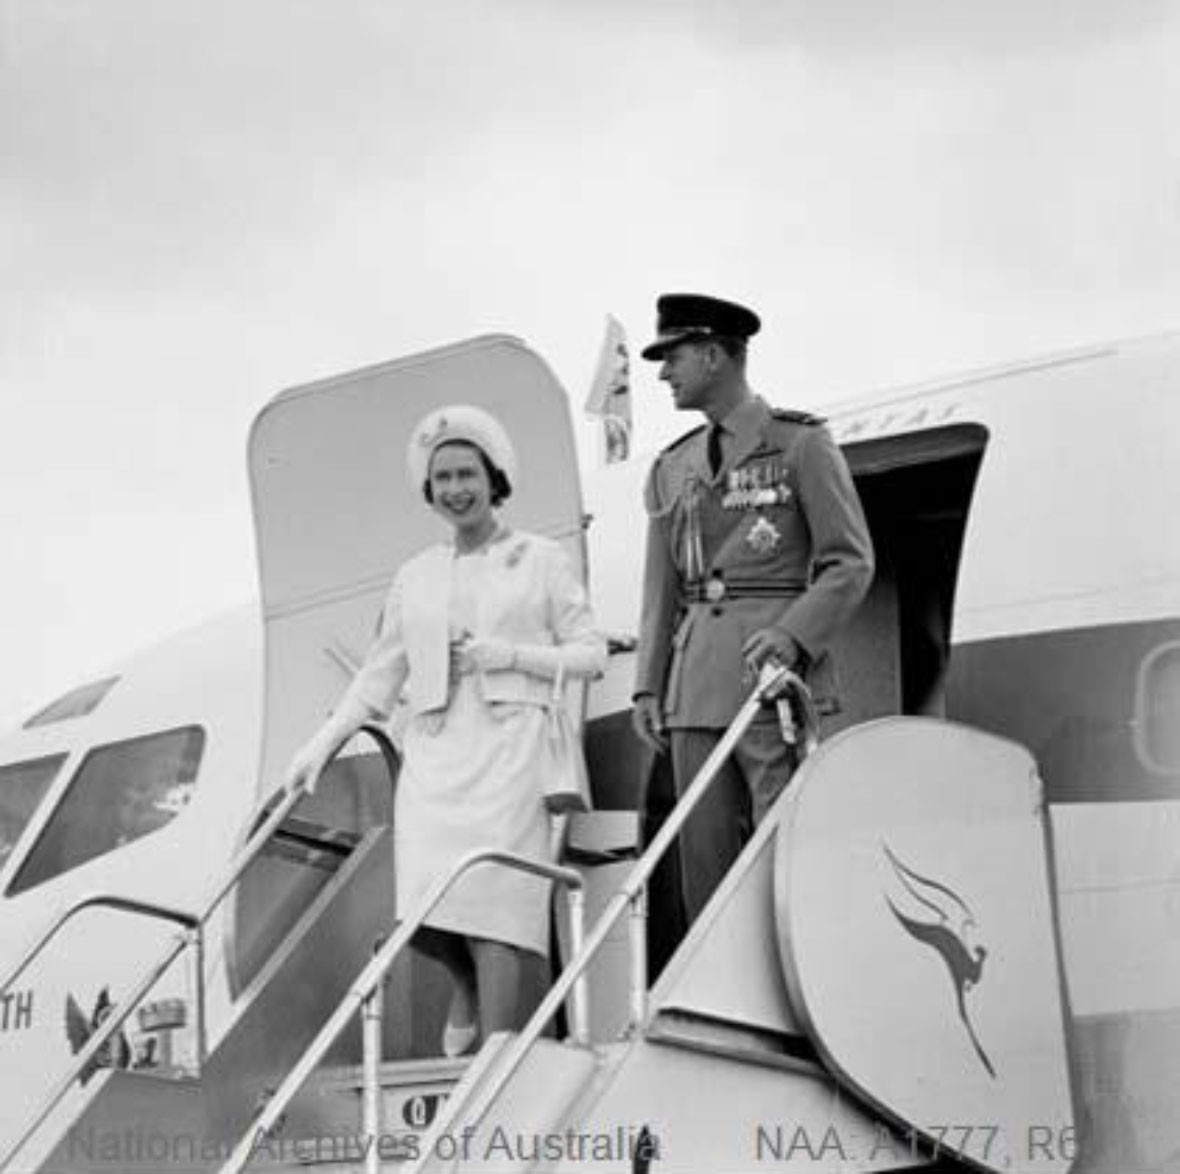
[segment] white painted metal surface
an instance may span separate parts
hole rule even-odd
[[[830,1071],[894,1121],[908,1125],[944,1150],[960,1154],[985,1169],[1068,1169],[1071,1157],[1061,1146],[1040,1157],[1031,1148],[1043,1132],[1057,1139],[1074,1131],[1065,1027],[1065,1009],[1040,785],[1031,756],[1016,745],[965,727],[924,718],[890,718],[856,727],[837,736],[801,767],[780,824],[776,868],[776,902],[780,947],[791,997]]]

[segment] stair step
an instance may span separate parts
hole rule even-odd
[[[409,1168],[416,1174],[437,1174],[458,1169],[494,1168],[500,1174],[525,1171],[533,1164],[527,1139],[559,1127],[597,1069],[597,1050],[546,1039],[537,1040],[499,1096],[479,1123],[470,1120],[470,1111],[478,1101],[489,1081],[496,1082],[502,1058],[516,1038],[503,1033],[490,1038],[462,1084],[455,1091],[453,1102],[436,1120],[432,1129],[419,1141],[420,1159]]]
[[[322,1172],[359,1165],[354,1158],[363,1142],[360,1138],[363,1090],[363,1068],[352,1065],[326,1069],[312,1077],[288,1109],[274,1148],[276,1156],[288,1153],[302,1155],[291,1167]],[[379,1070],[382,1152],[389,1164],[396,1169],[398,1153],[413,1157],[419,1139],[440,1113],[452,1090],[471,1065],[471,1056],[456,1059],[434,1058],[383,1063]]]

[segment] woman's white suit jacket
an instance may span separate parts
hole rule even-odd
[[[487,560],[473,637],[501,640],[513,645],[553,650],[539,658],[553,667],[543,675],[514,668],[480,673],[484,701],[549,704],[553,677],[559,664],[566,675],[590,676],[604,671],[606,646],[596,629],[584,589],[563,549],[551,539],[515,531],[476,556]],[[383,610],[380,633],[335,713],[358,723],[374,715],[388,718],[405,688],[412,715],[445,709],[448,701],[451,630],[449,613],[451,572],[456,549],[449,542],[428,548],[406,562],[395,576]]]

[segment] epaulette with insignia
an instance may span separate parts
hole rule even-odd
[[[771,408],[771,417],[802,425],[816,426],[826,423],[826,418],[801,410]]]
[[[697,435],[705,430],[707,425],[703,424],[686,432],[662,449],[660,455],[664,455],[673,451],[693,436]]]

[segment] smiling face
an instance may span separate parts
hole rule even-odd
[[[488,472],[480,453],[473,445],[461,441],[442,444],[432,455],[428,473],[433,509],[446,521],[459,530],[474,534],[494,528],[495,520],[492,511],[492,488]]]
[[[658,377],[668,383],[672,390],[676,408],[680,410],[704,410],[710,404],[710,394],[715,384],[717,369],[715,347],[708,343],[686,341],[673,346],[664,355]]]

